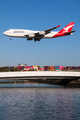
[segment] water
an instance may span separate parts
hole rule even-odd
[[[0,86],[0,120],[80,120],[80,89],[64,88],[66,87],[60,86],[46,84],[32,83],[16,83],[16,86],[15,83],[7,84],[6,83],[4,84],[1,83]]]

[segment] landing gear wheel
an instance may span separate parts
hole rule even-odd
[[[11,40],[12,40],[11,36],[10,39]]]

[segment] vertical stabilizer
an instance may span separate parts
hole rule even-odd
[[[73,27],[75,23],[76,22],[71,22],[61,30],[57,33],[64,33],[71,32]]]

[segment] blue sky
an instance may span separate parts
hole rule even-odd
[[[27,65],[53,65],[74,66],[80,66],[80,0],[3,0],[1,1],[0,2],[0,66],[16,66],[20,63],[27,63]],[[9,29],[22,29],[39,30],[43,30],[51,28],[56,26],[60,24],[61,25],[60,27],[56,29],[58,31],[64,27],[71,22],[75,22],[75,24],[73,30],[77,30],[76,31],[73,35],[69,36],[56,38],[50,39],[43,39],[39,42],[29,41],[28,42],[26,38],[12,38],[11,42],[10,39],[10,38],[6,36],[3,35],[3,32]]]

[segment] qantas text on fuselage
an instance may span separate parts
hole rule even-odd
[[[74,27],[75,22],[70,22],[69,24],[59,31],[52,32],[52,30],[56,29],[57,28],[61,26],[59,25],[57,26],[50,29],[49,29],[42,31],[35,31],[31,30],[19,29],[10,29],[2,33],[5,35],[10,37],[10,41],[11,39],[11,37],[18,37],[27,38],[27,40],[33,40],[33,38],[35,42],[38,41],[39,41],[43,38],[52,38],[64,36],[70,35],[74,32],[76,31],[72,31],[73,25]]]

